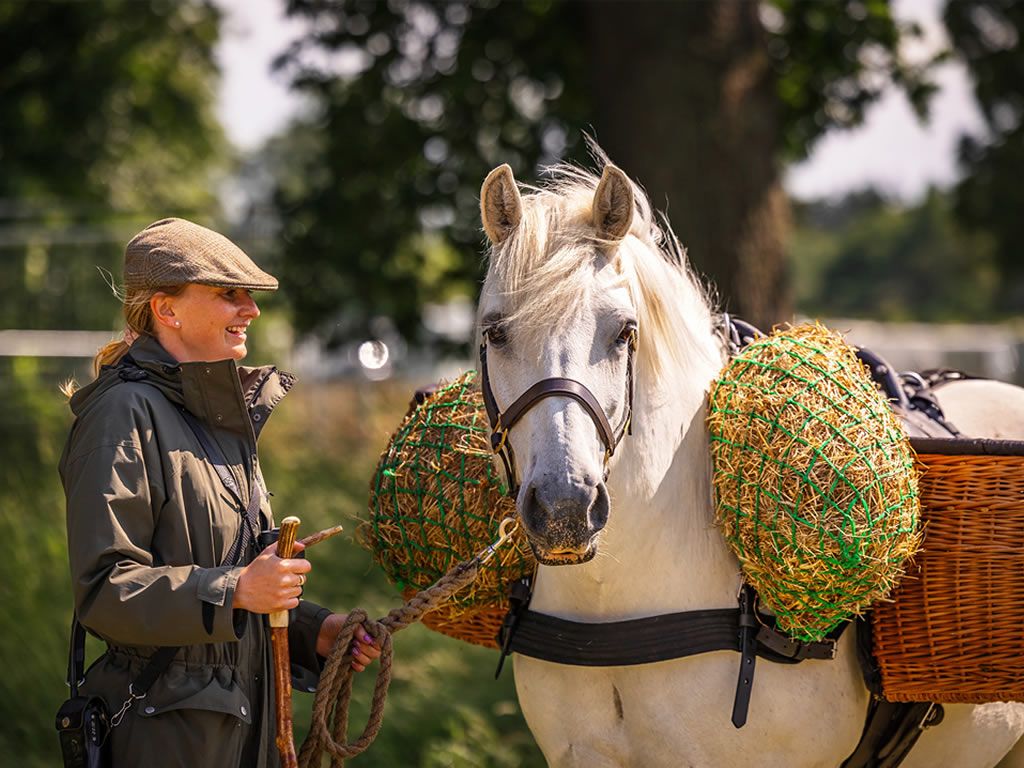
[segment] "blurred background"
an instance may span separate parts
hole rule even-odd
[[[308,532],[341,521],[349,532],[316,551],[308,596],[341,611],[358,605],[379,616],[401,600],[351,538],[376,461],[416,386],[469,369],[474,300],[483,271],[477,190],[487,171],[506,161],[526,183],[543,178],[543,167],[564,160],[588,164],[586,134],[648,191],[728,310],[764,327],[796,317],[817,317],[907,369],[948,365],[1024,384],[1024,53],[1024,5],[1010,0],[722,0],[643,2],[355,0],[0,0],[0,538],[8,547],[0,563],[0,761],[29,767],[59,764],[52,716],[63,697],[71,602],[57,461],[71,418],[57,386],[70,375],[87,382],[92,354],[121,330],[116,286],[125,242],[148,222],[170,215],[186,216],[228,234],[282,282],[281,291],[262,299],[248,361],[294,369],[301,379],[263,438],[264,469],[279,515],[299,513]],[[396,675],[381,736],[357,766],[543,766],[516,705],[510,670],[494,682],[496,655],[413,627],[396,638]],[[299,739],[307,728],[310,699],[296,697]],[[369,701],[371,680],[364,674],[355,699]]]

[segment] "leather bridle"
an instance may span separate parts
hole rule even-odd
[[[514,452],[508,438],[509,430],[538,402],[549,397],[569,397],[579,403],[591,418],[605,447],[604,466],[604,479],[607,480],[609,462],[623,436],[632,433],[632,423],[634,388],[634,356],[637,345],[637,333],[635,329],[630,332],[627,342],[626,410],[624,419],[618,430],[614,432],[601,405],[587,387],[574,379],[559,377],[546,378],[533,384],[514,401],[505,411],[501,411],[495,399],[490,385],[487,362],[487,339],[486,334],[479,348],[481,372],[481,386],[484,403],[491,429],[491,448],[501,458],[506,475],[509,495],[515,497],[519,490]]]

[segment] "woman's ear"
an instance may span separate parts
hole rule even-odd
[[[181,328],[181,320],[176,316],[174,306],[174,296],[163,292],[156,292],[150,299],[150,309],[156,325],[171,328]]]

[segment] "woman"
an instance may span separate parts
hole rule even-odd
[[[274,713],[267,613],[293,608],[289,636],[293,675],[300,690],[312,690],[345,617],[298,598],[312,565],[307,559],[277,559],[273,543],[259,551],[258,532],[272,528],[273,519],[256,453],[256,440],[272,411],[293,384],[293,377],[272,367],[250,368],[235,366],[246,354],[247,329],[260,313],[250,291],[276,289],[279,284],[227,238],[183,219],[164,219],[149,226],[128,243],[124,264],[126,338],[101,349],[94,363],[96,380],[70,397],[75,420],[59,466],[66,494],[69,555],[78,621],[108,643],[108,651],[89,669],[82,692],[102,696],[113,714],[132,702],[111,733],[114,763],[119,766],[275,766]],[[181,647],[141,700],[130,696],[158,647]],[[360,628],[354,648],[353,666],[360,671],[380,653]]]

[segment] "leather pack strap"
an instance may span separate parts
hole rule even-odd
[[[742,728],[747,720],[756,664],[758,643],[757,639],[758,619],[756,612],[756,594],[750,586],[744,583],[741,588],[739,596],[738,622],[738,650],[740,654],[740,664],[731,721],[735,728]]]
[[[525,579],[512,584],[511,608],[502,629],[498,645],[507,651],[557,663],[579,666],[624,666],[663,661],[718,650],[741,651],[741,629],[748,628],[758,656],[774,663],[794,664],[809,659],[833,658],[838,640],[848,623],[841,624],[822,641],[811,643],[789,641],[774,629],[774,617],[757,611],[755,591],[746,584],[740,594],[740,608],[708,609],[658,615],[613,622],[578,622],[529,610],[529,584],[520,588]],[[745,609],[742,602],[745,594],[748,600]]]
[[[84,678],[85,660],[85,644],[86,634],[85,629],[77,619],[77,615],[73,615],[71,625],[68,668],[66,680],[70,690],[71,697],[78,696],[78,688]]]
[[[85,671],[85,652],[86,630],[74,613],[71,624],[68,681],[71,697],[77,697],[79,686],[84,679]],[[137,699],[143,697],[155,681],[163,674],[181,646],[162,646],[153,653],[140,674],[130,685],[130,690]]]
[[[614,666],[642,664],[669,660],[712,651],[738,649],[738,611],[734,609],[712,609],[685,613],[667,614],[615,622],[591,623],[572,621],[529,610],[522,611],[517,618],[514,633],[501,643],[508,651],[556,663],[578,666]]]
[[[178,410],[196,437],[210,461],[223,485],[243,511],[243,523],[237,536],[224,560],[224,564],[235,565],[247,546],[258,538],[260,529],[259,510],[262,492],[258,476],[254,466],[250,487],[250,496],[248,502],[243,501],[238,485],[228,469],[226,460],[216,444],[209,436],[196,416],[179,404]],[[118,374],[123,381],[142,382],[156,386],[148,381],[148,373],[127,353],[118,365]],[[204,603],[204,622],[212,635],[212,616],[209,604]]]
[[[260,527],[259,512],[262,495],[262,490],[254,468],[253,476],[250,485],[250,497],[244,508],[242,525],[224,560],[224,564],[235,565],[250,544],[258,538]],[[227,467],[227,462],[216,444],[209,436],[199,420],[184,407],[179,407],[181,414],[193,432],[225,487],[241,506],[242,502],[240,492],[235,481]]]

